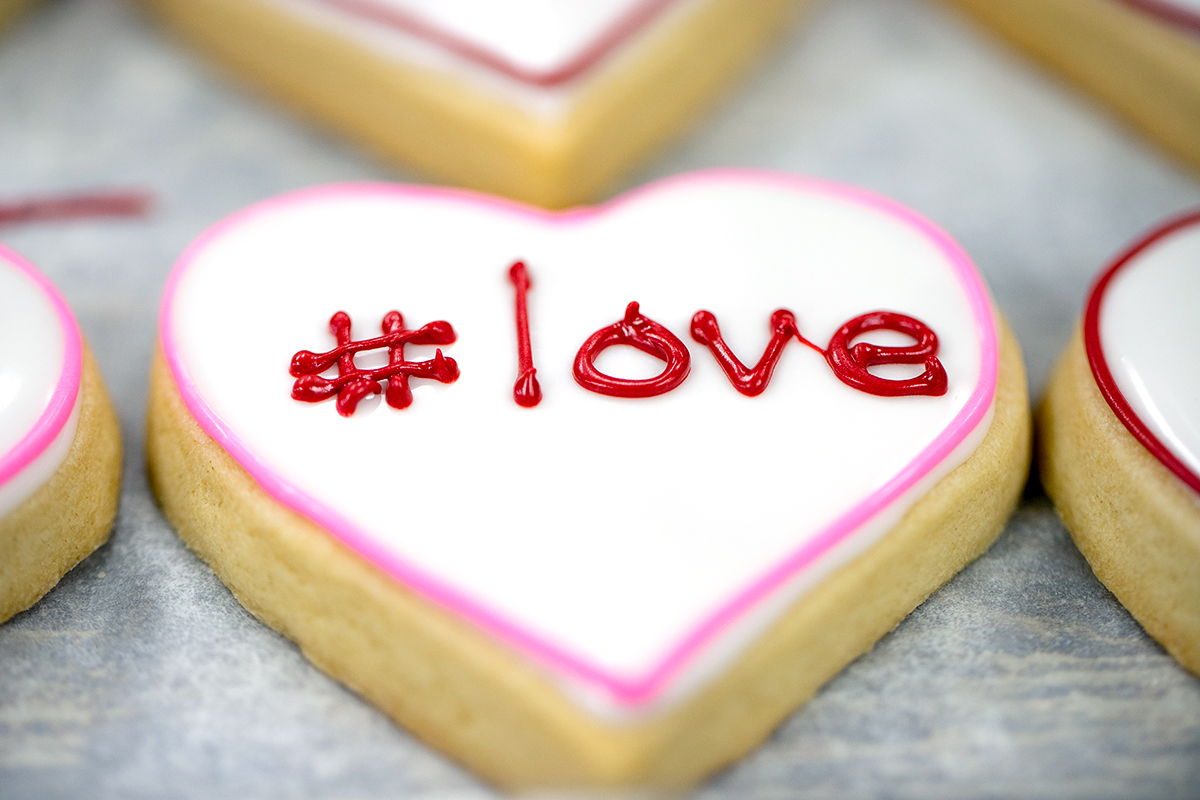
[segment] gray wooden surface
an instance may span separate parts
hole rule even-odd
[[[242,90],[116,0],[63,0],[46,4],[0,41],[0,198],[91,187],[141,186],[158,193],[158,211],[149,219],[0,229],[0,236],[33,259],[63,288],[96,352],[121,413],[127,448],[123,502],[113,540],[75,570],[36,607],[0,627],[0,797],[488,798],[492,792],[308,665],[292,645],[250,618],[165,524],[147,490],[141,457],[144,399],[159,289],[173,259],[195,234],[221,216],[269,194],[322,181],[401,176]],[[861,184],[910,204],[949,229],[975,257],[1024,346],[1036,394],[1068,336],[1092,274],[1124,243],[1160,217],[1200,202],[1200,183],[1091,105],[944,9],[915,0],[831,0],[758,74],[679,145],[629,180],[629,185],[677,171],[715,165],[742,165],[806,173]],[[1097,582],[1036,487],[996,545],[798,711],[755,753],[697,790],[700,798],[1200,797],[1200,682],[1177,667]]]

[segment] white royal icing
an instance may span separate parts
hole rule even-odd
[[[1200,363],[1200,222],[1176,231],[1154,242],[1121,267],[1104,293],[1099,320],[1101,344],[1108,367],[1125,400],[1154,436],[1197,476],[1200,472]]]
[[[44,425],[66,365],[67,337],[54,302],[29,274],[18,268],[0,253],[0,467],[12,462],[17,448],[28,443],[28,437],[40,423]],[[5,480],[0,480],[0,517],[10,513],[49,479],[64,461],[73,441],[78,419],[77,401],[69,416],[57,431],[42,439],[33,458]]]
[[[507,0],[498,3],[485,0],[368,0],[379,7],[410,15],[442,36],[465,43],[530,74],[548,74],[569,65],[624,19],[646,6],[653,0]],[[465,57],[440,42],[382,23],[327,0],[266,0],[279,9],[344,36],[382,56],[406,64],[415,64],[456,76],[531,113],[555,116],[566,112],[582,83],[578,80],[555,86],[534,86]],[[649,31],[678,21],[707,0],[673,0],[643,23],[628,31],[601,60],[605,61],[634,51]]]
[[[374,0],[381,5],[408,13],[453,36],[490,52],[527,71],[550,72],[567,63],[646,0],[467,0]]]
[[[957,447],[899,500],[725,627],[645,703],[620,702],[598,681],[543,658],[510,631],[546,642],[604,675],[631,678],[645,674],[713,613],[911,463],[965,408],[983,377],[986,335],[945,249],[910,222],[817,185],[721,176],[665,181],[602,211],[554,218],[463,195],[372,187],[336,187],[262,205],[214,229],[184,256],[168,292],[164,339],[178,379],[192,386],[221,429],[247,447],[246,468],[280,477],[299,492],[331,507],[367,538],[369,549],[400,560],[502,620],[499,637],[526,651],[588,709],[616,717],[663,706],[687,694],[729,663],[789,602],[880,537],[929,486],[968,457],[987,431],[992,404]],[[729,345],[747,364],[757,362],[768,337],[768,316],[778,306],[795,311],[803,335],[823,347],[841,324],[865,312],[886,308],[917,317],[937,331],[950,389],[944,397],[882,398],[852,390],[836,378],[820,354],[791,341],[765,394],[752,399],[736,393],[708,351],[689,337],[689,320],[699,308],[714,311]],[[378,335],[381,317],[395,307],[411,329],[434,320],[449,320],[459,339],[443,349],[462,369],[452,386],[413,379],[414,403],[402,412],[372,401],[347,420],[329,402],[311,404],[291,400],[290,358],[295,351],[332,349],[327,319],[337,310],[351,314],[355,340]],[[691,375],[680,388],[656,399],[616,399],[584,391],[571,377],[574,354],[592,332],[617,321],[630,300],[685,341],[692,355]],[[532,347],[544,398],[536,409],[522,409],[511,400],[517,358],[510,265],[518,257],[529,264]],[[661,363],[616,347],[597,362],[606,372],[632,378],[656,374]],[[433,347],[408,347],[408,359],[430,358]],[[359,366],[379,366],[379,355],[359,358]]]

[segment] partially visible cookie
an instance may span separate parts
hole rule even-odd
[[[1200,312],[1200,212],[1172,221],[1144,238],[1101,274],[1090,295],[1081,327],[1063,357],[1039,413],[1041,477],[1059,512],[1097,576],[1163,646],[1192,672],[1200,673]]]
[[[48,280],[17,254],[0,246],[0,622],[33,605],[69,570],[107,539],[117,508],[120,482],[121,450],[118,423],[94,361],[64,300]]]
[[[393,161],[448,182],[552,208],[592,201],[627,171],[683,130],[785,32],[792,17],[813,0],[332,0],[140,0],[166,22],[251,83]]]
[[[0,31],[5,28],[22,12],[34,4],[35,0],[0,0]]]
[[[1200,3],[1196,0],[947,0],[968,11],[1038,59],[1055,68],[1122,115],[1153,140],[1200,170]]]

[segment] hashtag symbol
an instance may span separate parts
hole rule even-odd
[[[383,392],[387,404],[398,409],[408,408],[413,399],[409,377],[429,379],[448,384],[458,379],[460,370],[454,359],[444,356],[439,347],[431,360],[411,362],[404,359],[404,345],[448,345],[456,342],[456,333],[447,321],[431,322],[416,330],[405,330],[403,316],[396,310],[385,315],[382,322],[382,336],[360,341],[352,341],[350,315],[340,311],[332,316],[329,325],[337,343],[336,347],[324,353],[300,351],[293,356],[289,372],[295,379],[291,395],[294,399],[306,402],[320,402],[336,395],[336,409],[343,417],[350,417],[364,398]],[[359,369],[353,361],[357,353],[387,348],[389,365],[373,369]],[[327,378],[320,374],[337,364],[338,376]],[[385,392],[380,382],[385,380],[389,383]]]

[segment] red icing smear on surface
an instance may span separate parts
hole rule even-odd
[[[410,376],[452,384],[459,376],[459,369],[454,359],[444,356],[439,347],[433,360],[410,362],[404,360],[403,348],[405,344],[426,345],[450,344],[456,341],[456,335],[449,323],[444,321],[431,322],[414,331],[404,329],[402,315],[397,311],[391,311],[382,319],[383,336],[356,342],[351,339],[351,319],[347,313],[339,311],[333,315],[329,324],[338,346],[324,354],[301,350],[293,356],[289,371],[296,379],[292,391],[292,398],[306,402],[319,402],[337,395],[337,412],[346,417],[352,416],[362,398],[383,392],[380,381],[389,380],[385,401],[394,408],[403,409],[412,404],[412,393],[407,381]],[[354,354],[387,347],[389,354],[389,365],[367,370],[357,368],[354,363]],[[331,379],[319,375],[337,363],[338,377]]]
[[[933,330],[917,319],[893,312],[875,311],[852,319],[841,327],[831,339],[825,355],[827,361],[839,379],[851,387],[873,395],[890,397],[916,395],[941,396],[946,393],[948,381],[944,367],[936,357],[938,339]],[[917,341],[914,345],[904,347],[886,346],[865,342],[850,344],[858,336],[874,330],[889,330],[910,336]],[[868,367],[892,364],[923,364],[925,368],[921,375],[906,380],[890,380],[873,375],[868,371]]]
[[[1164,445],[1138,416],[1121,391],[1106,361],[1100,336],[1100,316],[1104,294],[1119,271],[1145,250],[1160,240],[1182,229],[1200,224],[1200,211],[1195,211],[1170,221],[1154,230],[1132,246],[1101,274],[1090,292],[1085,308],[1083,331],[1085,350],[1093,376],[1102,395],[1115,415],[1138,441],[1174,474],[1193,490],[1200,493],[1200,477]],[[1180,368],[1191,368],[1190,364]]]
[[[1133,7],[1160,18],[1169,23],[1186,28],[1193,34],[1200,34],[1200,13],[1179,6],[1174,3],[1161,0],[1121,0],[1125,5]]]
[[[574,364],[574,376],[577,383],[587,390],[614,397],[641,398],[656,396],[669,392],[684,382],[690,372],[690,354],[685,345],[667,328],[640,313],[639,303],[631,301],[622,320],[595,332],[579,349]],[[615,345],[629,345],[664,361],[666,366],[657,377],[641,380],[631,380],[612,377],[599,371],[593,363],[603,350]]]
[[[48,221],[58,221],[110,217],[142,217],[147,215],[155,200],[151,193],[139,190],[84,193],[5,201],[0,201],[0,225]]]
[[[531,285],[526,266],[522,261],[517,261],[510,267],[509,276],[516,290],[515,308],[518,349],[518,377],[513,390],[513,396],[516,403],[522,407],[531,408],[539,404],[542,398],[541,389],[536,377],[536,370],[533,364],[527,305],[527,295]]]
[[[567,83],[592,68],[623,41],[631,36],[657,16],[676,0],[644,0],[602,32],[574,56],[555,68],[548,70],[528,69],[484,47],[450,33],[410,12],[369,0],[318,0],[323,3],[370,22],[423,39],[466,60],[495,71],[520,82],[542,88],[550,88]]]
[[[772,313],[770,320],[772,336],[762,356],[753,369],[747,368],[727,345],[722,336],[715,315],[705,310],[698,311],[691,321],[691,334],[694,340],[708,347],[736,390],[743,395],[751,397],[758,396],[767,388],[784,347],[793,336],[805,345],[824,355],[824,351],[801,335],[794,314],[786,309],[779,309]]]

